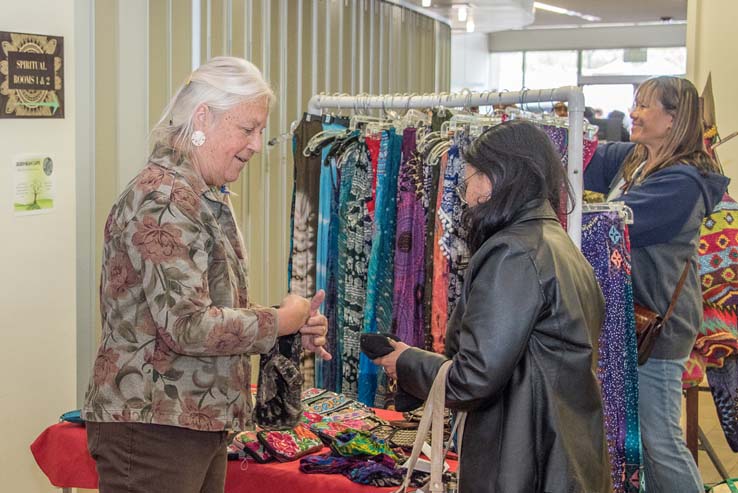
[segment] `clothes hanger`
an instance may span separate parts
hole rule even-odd
[[[418,149],[421,153],[425,153],[429,148],[444,139],[439,131],[434,132],[430,131],[423,134],[417,141],[417,145]]]
[[[605,202],[601,203],[582,203],[582,212],[615,212],[623,219],[625,224],[633,224],[634,216],[632,209],[628,206],[619,202]]]
[[[291,140],[299,124],[299,120],[294,120],[290,125],[288,132],[281,133],[277,136],[273,137],[267,141],[267,147],[273,147],[279,144],[279,143]]]
[[[326,145],[335,141],[336,140],[345,138],[349,136],[350,132],[349,130],[323,130],[314,135],[310,140],[303,150],[303,155],[306,157],[313,155],[320,149]]]
[[[451,140],[442,140],[436,144],[431,149],[428,154],[427,161],[428,165],[433,166],[437,165],[440,161],[441,157],[448,151],[451,146]]]

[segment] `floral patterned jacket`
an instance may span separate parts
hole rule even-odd
[[[104,251],[100,291],[102,322],[102,337],[82,414],[87,421],[123,421],[171,425],[204,431],[241,430],[251,426],[250,364],[249,354],[265,353],[275,345],[277,333],[277,314],[275,309],[255,305],[248,300],[246,257],[241,237],[230,208],[230,201],[219,192],[208,187],[190,162],[163,146],[158,146],[153,152],[147,165],[129,184],[111,210],[104,231]]]

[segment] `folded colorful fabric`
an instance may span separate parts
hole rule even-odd
[[[372,457],[381,454],[387,455],[393,459],[398,461],[398,456],[390,447],[385,440],[380,439],[368,432],[356,430],[347,430],[336,435],[334,440],[331,444],[332,450],[340,455],[348,457],[354,456],[365,457]]]
[[[404,479],[405,471],[397,466],[397,462],[392,457],[382,454],[370,458],[350,457],[344,457],[331,454],[323,454],[319,455],[311,455],[300,459],[300,471],[309,474],[342,474],[354,482],[380,487],[399,486]],[[412,476],[411,486],[418,488],[428,481],[429,475],[415,471]]]
[[[336,435],[343,432],[353,430],[363,430],[367,431],[372,428],[372,424],[359,420],[349,420],[345,421],[323,421],[311,424],[310,429],[320,437],[326,444],[330,444],[334,440]]]
[[[385,486],[395,486],[400,484],[404,476],[401,470],[396,467],[396,462],[389,456],[381,454],[371,459],[363,462],[347,471],[349,479],[356,483],[382,487]]]
[[[359,459],[334,455],[330,453],[324,454],[312,455],[304,457],[300,460],[300,470],[305,473],[312,474],[316,473],[331,474],[341,474],[349,469],[359,461]]]

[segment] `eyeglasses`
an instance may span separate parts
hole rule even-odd
[[[460,182],[455,188],[457,194],[460,200],[464,205],[468,205],[466,198],[466,194],[469,180],[474,176],[480,172],[478,170],[471,175]]]

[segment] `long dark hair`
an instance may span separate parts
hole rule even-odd
[[[571,196],[571,190],[560,159],[548,136],[532,123],[522,120],[512,120],[488,129],[464,151],[464,158],[468,164],[488,177],[492,185],[491,197],[485,202],[469,206],[463,218],[468,230],[467,240],[472,251],[476,251],[488,238],[509,224],[526,205],[536,200],[548,200],[555,211],[559,213],[562,190]]]

